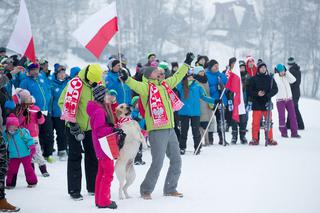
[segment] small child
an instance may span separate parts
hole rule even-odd
[[[146,125],[145,120],[141,115],[139,111],[139,101],[138,103],[139,96],[134,96],[132,99],[131,103],[132,109],[131,115],[132,119],[137,121],[143,133],[147,133],[146,132]],[[139,151],[136,156],[134,162],[135,165],[145,165],[145,163],[142,159],[142,143],[139,148]],[[144,134],[145,138],[147,136]]]
[[[100,85],[93,89],[93,95],[95,101],[89,101],[86,109],[90,119],[90,123],[92,130],[92,138],[93,144],[98,162],[98,172],[96,177],[95,188],[95,203],[98,208],[105,208],[116,209],[117,207],[116,203],[110,200],[111,196],[110,189],[113,178],[114,168],[114,164],[113,160],[108,157],[103,151],[101,147],[98,139],[106,136],[113,133],[114,118],[112,110],[111,105],[115,100],[115,97],[107,94],[107,90],[104,86]]]
[[[38,181],[35,173],[31,165],[31,158],[33,154],[34,156],[35,151],[35,147],[31,145],[34,145],[34,141],[30,134],[28,130],[24,128],[19,128],[19,120],[14,114],[10,114],[7,118],[6,125],[6,129],[3,133],[3,138],[8,147],[9,159],[9,163],[7,175],[6,184],[7,189],[13,189],[16,185],[16,181],[19,167],[22,162],[24,169],[27,183],[29,188],[35,187]]]
[[[40,108],[35,105],[34,104],[34,99],[27,90],[22,90],[18,87],[16,93],[19,97],[19,104],[17,108],[17,115],[19,119],[20,126],[27,129],[30,133],[31,137],[33,137],[35,149],[36,150],[35,154],[32,158],[32,165],[34,169],[34,163],[38,163],[41,174],[45,177],[49,177],[49,174],[47,170],[46,163],[46,162],[42,154],[41,147],[39,141],[39,125],[43,124],[45,122],[45,118],[41,112]]]

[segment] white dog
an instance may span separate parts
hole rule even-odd
[[[119,121],[118,124],[123,131],[126,135],[123,147],[121,149],[117,160],[115,166],[115,172],[117,177],[119,181],[119,199],[123,199],[123,192],[126,198],[130,198],[127,191],[128,187],[134,182],[136,176],[134,168],[134,160],[139,150],[140,144],[142,143],[144,150],[147,147],[144,136],[142,135],[140,127],[137,121],[133,120],[130,115],[131,115],[131,110],[129,106],[125,104],[120,104],[116,109],[116,114]]]

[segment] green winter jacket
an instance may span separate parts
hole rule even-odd
[[[166,91],[165,87],[161,85],[162,80],[160,83],[158,80],[152,80],[144,78],[143,77],[143,82],[141,82],[137,81],[130,77],[129,77],[127,81],[125,83],[133,90],[140,95],[143,106],[145,110],[145,117],[147,129],[147,131],[157,130],[161,129],[165,129],[174,128],[174,118],[173,111],[168,93]],[[167,125],[158,128],[154,128],[152,118],[150,114],[149,103],[149,87],[148,82],[150,82],[156,85],[159,90],[168,118],[169,121],[168,121]],[[186,74],[189,69],[189,65],[183,64],[174,75],[164,80],[168,85],[172,89],[176,87],[177,85],[183,78]]]
[[[89,84],[85,81],[85,73],[86,67],[79,72],[78,77],[82,80],[83,84],[83,86],[79,103],[78,110],[76,118],[77,122],[79,125],[82,131],[87,131],[91,130],[91,129],[89,121],[89,117],[86,111],[87,105],[89,101],[94,100],[92,89]],[[65,97],[66,91],[69,85],[69,82],[62,92],[58,101],[58,104],[62,111]]]

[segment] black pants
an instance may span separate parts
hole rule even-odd
[[[236,138],[237,138],[238,132],[238,125],[239,127],[240,137],[241,137],[245,136],[246,132],[247,122],[247,115],[245,114],[241,115],[239,115],[239,122],[236,122],[236,121],[232,119],[232,136]]]
[[[67,143],[66,136],[65,125],[65,121],[62,120],[58,117],[52,117],[52,119],[53,129],[57,131],[56,132],[57,138],[56,137],[57,143],[58,151],[62,151],[67,150]]]
[[[70,129],[66,127],[66,134],[69,146],[69,152],[67,168],[68,188],[68,193],[71,194],[76,193],[80,193],[81,191],[82,169],[81,171],[82,149],[82,144],[84,149],[85,163],[85,171],[87,191],[90,192],[95,192],[95,182],[97,171],[98,163],[93,146],[92,139],[92,131],[85,131],[85,138],[82,143],[76,140],[74,136],[70,134]]]
[[[45,122],[41,125],[39,127],[39,139],[41,147],[43,151],[43,155],[44,157],[48,157],[52,155],[53,151],[54,142],[54,138],[52,122],[51,117],[52,116],[48,115],[43,117],[45,117]]]
[[[176,112],[175,110],[174,115],[174,126],[175,124],[174,130],[176,134],[178,139],[180,138],[181,132],[180,127],[181,129],[179,117],[177,110]]]
[[[2,133],[0,131],[0,199],[4,199],[5,197],[5,178],[7,171],[7,148],[4,141],[2,137]],[[1,123],[0,125],[2,125]]]
[[[191,120],[191,124],[193,137],[194,143],[194,149],[196,150],[199,144],[201,139],[200,130],[200,116],[181,116],[180,114],[181,130],[181,134],[179,142],[180,146],[180,149],[186,149],[187,145],[187,139],[189,127],[190,120]]]
[[[297,121],[298,125],[298,129],[302,130],[305,129],[304,120],[303,122],[302,116],[299,109],[299,103],[298,105],[299,99],[295,99],[293,100],[296,114]],[[290,128],[290,123],[289,116],[288,116],[286,125],[289,130]]]

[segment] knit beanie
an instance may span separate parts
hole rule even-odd
[[[19,121],[17,117],[12,113],[10,114],[9,115],[6,120],[6,128],[10,127],[11,126],[19,127]]]
[[[204,68],[201,66],[198,66],[194,67],[194,69],[193,74],[197,75],[200,73],[198,72],[204,71]]]
[[[265,63],[261,60],[261,62],[260,60],[257,64],[257,68],[259,72],[259,69],[263,66],[267,67]]]
[[[239,60],[239,67],[244,66],[245,68],[246,64],[245,61],[241,60]]]
[[[295,61],[294,57],[289,57],[287,61],[288,66],[289,65],[293,65],[295,62]]]
[[[207,67],[210,71],[212,67],[216,64],[217,64],[219,63],[215,60],[214,59],[210,60],[207,64]]]
[[[113,89],[109,90],[108,89],[108,93],[109,95],[117,97],[118,95],[117,91]]]
[[[97,86],[93,88],[93,92],[94,100],[99,102],[103,102],[104,100],[105,94],[106,96],[107,91],[106,87],[102,85],[97,85]]]
[[[275,71],[279,73],[287,71],[286,70],[286,69],[284,65],[282,64],[277,64],[275,68]]]

